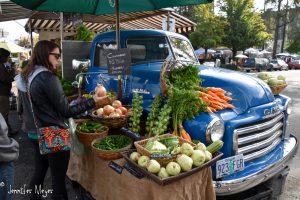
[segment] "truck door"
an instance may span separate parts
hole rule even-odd
[[[96,45],[93,45],[92,53],[91,58],[91,66],[86,77],[86,88],[88,92],[93,91],[94,89],[97,85],[99,83],[103,84],[105,88],[109,91],[113,91],[117,93],[118,91],[118,83],[117,76],[108,74],[107,60],[104,54],[104,50],[109,49],[115,49],[117,48],[116,43],[115,41],[100,41],[102,42],[97,42]]]
[[[131,91],[128,97],[131,99],[132,97],[132,93],[136,92],[143,96],[145,106],[153,100],[154,96],[160,93],[159,76],[160,78],[160,70],[164,61],[167,57],[172,55],[170,50],[169,45],[165,36],[145,36],[141,37],[127,38],[126,45],[129,50],[130,48],[132,63],[131,74],[129,77],[130,87]]]

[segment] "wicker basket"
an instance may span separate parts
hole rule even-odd
[[[114,101],[117,99],[116,94],[117,93],[113,93],[113,96],[107,96],[100,101],[97,101],[96,105],[96,109],[103,107],[106,105],[111,105],[113,102]]]
[[[143,140],[137,141],[134,142],[134,146],[136,147],[138,153],[142,154],[140,155],[145,155],[149,157],[150,157],[151,153],[151,152],[144,148],[148,141],[154,137]],[[170,158],[152,158],[154,159],[160,163],[163,166],[167,165],[170,162],[176,160],[176,158],[178,154],[170,154]],[[195,144],[184,139],[180,137],[178,137],[180,144],[187,143],[191,144],[194,148]],[[174,135],[170,134],[166,134],[159,136],[156,138],[160,139],[170,137],[174,137]]]
[[[270,86],[271,89],[273,94],[276,95],[280,94],[287,86],[287,84],[284,85],[283,85],[272,87]]]
[[[112,160],[117,159],[122,157],[121,151],[122,152],[131,149],[131,148],[133,144],[133,140],[129,137],[124,135],[111,135],[107,137],[120,137],[120,136],[128,138],[131,142],[130,144],[125,147],[122,148],[117,150],[101,150],[94,147],[94,144],[100,142],[100,141],[105,138],[98,138],[92,141],[91,146],[92,149],[95,155],[96,156],[102,159],[107,160]]]
[[[83,145],[89,148],[90,147],[93,140],[100,138],[100,139],[103,138],[108,135],[109,128],[106,126],[104,126],[104,131],[101,132],[89,133],[82,132],[80,131],[76,128],[76,133],[79,140]],[[78,125],[86,121],[81,121],[81,122],[76,125]]]
[[[92,119],[95,121],[97,121],[106,126],[110,128],[118,128],[122,127],[127,126],[127,123],[128,119],[131,115],[131,113],[129,111],[126,116],[112,117],[108,117],[98,116],[96,113],[96,111],[93,111],[91,114]]]

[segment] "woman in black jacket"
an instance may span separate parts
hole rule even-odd
[[[104,99],[95,96],[91,99],[76,105],[70,106],[62,88],[61,84],[57,75],[61,53],[58,45],[49,41],[39,41],[34,48],[32,56],[29,63],[16,79],[17,83],[17,87],[21,93],[23,106],[23,109],[28,117],[31,110],[28,97],[26,94],[26,86],[28,86],[33,106],[34,115],[37,120],[38,127],[54,126],[58,126],[61,128],[69,128],[66,124],[67,118],[80,114],[94,107],[96,103]],[[52,195],[54,200],[64,200],[68,199],[65,184],[65,177],[68,166],[69,158],[69,151],[41,155],[37,141],[37,135],[35,130],[28,130],[28,137],[32,140],[35,154],[35,171],[30,183],[30,187],[34,193],[35,189],[43,186],[43,183],[48,167],[50,167],[52,179],[52,187],[53,191]],[[34,129],[32,114],[27,120],[25,126],[30,127]],[[32,194],[31,199],[41,199],[41,195],[37,194]]]
[[[12,67],[8,62],[10,54],[10,52],[5,49],[1,48],[0,49],[0,106],[0,112],[4,118],[9,129],[8,131],[9,135],[13,135],[14,134],[9,124],[8,117],[10,107],[9,104],[9,98],[11,94],[12,83],[14,79],[15,74],[15,70]]]

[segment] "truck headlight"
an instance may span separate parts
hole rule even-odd
[[[206,138],[207,142],[211,143],[217,140],[221,140],[223,138],[224,132],[225,131],[224,124],[220,119],[216,118],[214,118],[208,125],[206,131]]]
[[[290,101],[289,101],[286,106],[286,112],[289,116],[290,115],[292,111],[292,107],[291,106]]]

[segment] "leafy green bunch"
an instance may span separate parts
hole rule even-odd
[[[199,89],[202,82],[202,81],[199,76],[199,71],[198,67],[192,65],[189,65],[178,68],[175,68],[172,70],[168,79],[169,79],[169,85],[170,83],[173,87],[190,90],[196,89]]]

